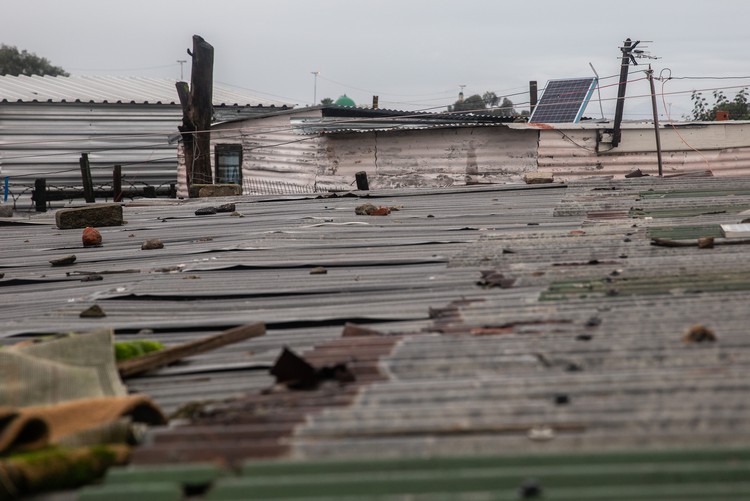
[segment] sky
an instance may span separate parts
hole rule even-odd
[[[743,86],[750,86],[750,62],[748,58],[750,3],[746,0],[632,0],[625,2],[582,0],[307,0],[129,0],[122,2],[99,0],[0,0],[0,42],[44,57],[74,75],[112,75],[179,79],[183,59],[183,77],[189,79],[190,59],[186,52],[197,33],[214,47],[214,81],[259,97],[262,102],[280,101],[303,105],[346,94],[361,105],[369,105],[376,94],[381,108],[439,111],[455,101],[462,85],[466,96],[491,91],[516,103],[518,111],[529,105],[529,81],[536,80],[541,90],[549,79],[594,76],[592,65],[601,78],[601,103],[596,93],[585,114],[594,118],[613,116],[620,63],[620,47],[625,39],[649,41],[647,50],[660,59],[639,59],[639,65],[631,67],[625,109],[625,119],[648,119],[652,113],[649,85],[643,70],[652,64],[656,91],[660,117],[677,120],[691,113],[690,91],[701,90],[710,102],[713,89],[721,88],[731,99]]]

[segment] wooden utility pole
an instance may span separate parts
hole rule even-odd
[[[618,95],[616,105],[616,109],[614,121],[612,148],[617,147],[621,140],[621,125],[624,109],[624,103],[629,70],[631,59],[635,61],[631,56],[632,44],[631,39],[627,37],[621,49],[622,54],[621,61],[621,68],[618,87]]]
[[[663,174],[662,156],[659,127],[658,112],[653,75],[653,71],[650,64],[646,74],[650,84],[652,104],[653,118],[655,133],[655,138],[657,154],[658,168],[658,174],[661,178]]]
[[[183,109],[183,125],[178,127],[182,134],[185,157],[188,186],[195,184],[212,184],[213,180],[210,158],[210,129],[213,113],[212,100],[214,48],[199,35],[193,35],[193,49],[186,52],[192,57],[191,78],[191,84],[189,88],[187,82],[177,82],[176,86],[178,95]]]

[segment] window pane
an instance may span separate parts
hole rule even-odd
[[[241,184],[241,146],[237,145],[217,145],[216,158],[216,175],[218,183],[232,183]]]

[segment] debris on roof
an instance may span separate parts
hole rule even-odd
[[[382,484],[384,495],[430,493],[429,485],[449,485],[462,470],[473,480],[454,484],[462,492],[540,489],[547,495],[586,493],[596,498],[590,485],[564,483],[583,472],[641,494],[654,484],[677,493],[691,475],[703,475],[705,493],[741,492],[748,473],[748,345],[746,332],[750,271],[745,246],[722,234],[721,225],[739,223],[750,204],[750,181],[744,178],[661,178],[650,176],[621,180],[593,179],[567,184],[487,185],[436,190],[373,190],[342,196],[226,197],[245,218],[223,213],[198,218],[194,214],[204,201],[138,201],[123,207],[126,225],[100,228],[106,246],[81,248],[79,230],[57,230],[49,213],[29,217],[40,224],[5,223],[0,258],[3,325],[0,340],[4,345],[55,332],[112,328],[117,340],[154,339],[168,347],[187,344],[240,325],[262,321],[266,334],[186,357],[127,380],[128,392],[147,394],[171,419],[170,427],[155,427],[133,452],[133,466],[211,463],[234,472],[212,480],[207,495],[320,495],[356,495]],[[377,207],[400,207],[385,217],[359,217],[354,210],[365,202]],[[104,318],[81,318],[78,313],[97,303],[107,312]],[[66,267],[50,267],[50,260],[69,253],[75,248],[76,260]],[[141,242],[158,237],[165,245],[159,252],[140,252]],[[691,244],[673,247],[651,245],[658,238]],[[245,476],[267,468],[286,478]],[[281,353],[292,353],[295,363],[280,369]],[[308,474],[320,465],[322,473],[313,489]],[[700,248],[699,238],[713,238],[713,248]],[[688,472],[677,481],[666,472]],[[448,465],[427,474],[433,464]],[[82,282],[94,274],[103,280]]]

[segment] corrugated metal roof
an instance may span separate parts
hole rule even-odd
[[[59,231],[47,225],[5,225],[0,256],[3,343],[42,333],[112,326],[121,340],[149,328],[148,336],[172,345],[243,323],[266,322],[267,335],[210,352],[127,382],[131,391],[147,392],[168,412],[193,403],[189,418],[152,432],[149,442],[135,450],[135,463],[217,461],[238,465],[257,458],[290,457],[310,462],[322,459],[476,456],[625,449],[653,452],[664,447],[750,446],[749,372],[750,346],[747,339],[748,275],[747,246],[716,239],[715,248],[652,246],[654,234],[690,241],[705,228],[744,218],[733,209],[750,203],[750,182],[747,178],[652,179],[592,180],[569,184],[465,187],[441,190],[377,190],[354,197],[246,197],[233,200],[242,215],[194,216],[194,209],[228,200],[138,201],[124,208],[128,225],[102,229],[104,247],[82,249],[79,230]],[[357,379],[350,384],[328,383],[304,392],[277,386],[268,370],[285,345],[318,366],[344,362]],[[353,209],[364,202],[400,208],[387,216],[356,216]],[[694,343],[684,336],[696,324],[715,332],[716,342]],[[79,260],[70,268],[50,268],[49,259],[75,253]],[[362,337],[342,336],[349,322],[381,333]],[[80,311],[96,302],[108,315],[101,319],[79,318]],[[165,249],[141,252],[141,240],[162,238]],[[646,211],[671,210],[664,218],[633,213],[631,207]],[[101,281],[80,282],[89,273],[99,273]],[[310,274],[315,266],[324,266],[327,274]],[[49,221],[51,214],[32,218]]]
[[[515,117],[469,113],[451,113],[415,112],[396,110],[358,108],[335,106],[325,106],[321,108],[322,117],[318,118],[304,117],[298,118],[292,117],[289,121],[297,134],[330,134],[354,132],[378,132],[404,130],[421,130],[433,128],[475,127],[484,126],[500,126],[514,121]]]
[[[497,123],[479,122],[469,119],[462,120],[456,117],[451,119],[428,120],[424,118],[384,119],[367,119],[363,120],[338,118],[330,119],[314,119],[294,118],[290,120],[291,125],[296,133],[305,135],[318,134],[359,133],[396,131],[409,130],[421,130],[443,128],[474,127],[490,127],[505,126],[505,123]]]
[[[175,87],[175,80],[143,77],[93,76],[18,76],[2,75],[0,79],[0,102],[71,102],[92,103],[179,104],[179,100]],[[213,86],[213,106],[292,106],[292,103],[259,98],[216,83]]]

